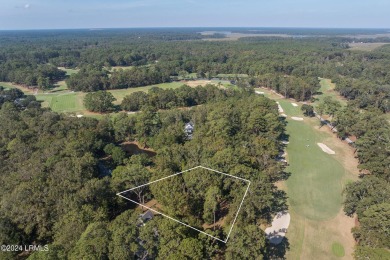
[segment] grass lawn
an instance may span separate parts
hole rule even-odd
[[[331,218],[337,215],[341,207],[342,199],[342,188],[341,181],[344,174],[344,170],[341,164],[333,156],[326,154],[318,147],[317,143],[323,142],[326,138],[325,133],[319,132],[314,129],[309,125],[299,121],[289,120],[287,127],[287,132],[290,136],[289,144],[287,147],[289,166],[286,171],[293,173],[287,180],[287,187],[290,200],[289,201],[291,207],[299,214],[308,219],[315,220],[323,220]]]
[[[344,257],[345,255],[345,251],[343,245],[339,244],[341,243],[335,242],[332,245],[332,251],[335,256],[340,257]]]
[[[41,101],[43,107],[50,107],[53,111],[58,112],[75,112],[84,114],[88,114],[88,116],[93,116],[98,117],[98,115],[89,115],[84,106],[83,105],[83,100],[86,94],[82,92],[72,92],[68,90],[65,81],[60,81],[62,82],[57,83],[56,87],[47,92],[39,91],[37,95],[35,95],[38,101]],[[141,87],[124,89],[113,90],[109,90],[114,96],[117,100],[113,104],[119,105],[122,101],[125,96],[137,91],[144,91],[146,92],[153,87],[157,87],[165,89],[172,88],[170,89],[175,89],[185,84],[184,82],[172,82],[168,83],[164,83],[153,85]],[[3,86],[7,88],[18,88],[27,94],[32,95],[33,91],[28,89],[11,83],[5,82],[0,82],[0,86]],[[229,87],[233,87],[226,82],[222,81],[222,85]]]
[[[85,95],[85,93],[77,92],[66,92],[68,93],[54,94],[40,94],[36,95],[36,97],[38,101],[42,101],[42,106],[45,107],[50,107],[53,111],[58,112],[83,112],[85,109],[83,105],[83,99]]]
[[[346,106],[347,104],[347,100],[340,96],[338,92],[334,90],[335,88],[335,84],[331,82],[331,80],[330,79],[326,79],[320,78],[320,83],[321,87],[319,91],[319,92],[323,93],[319,95],[316,95],[316,98],[319,100],[315,103],[318,103],[322,101],[325,97],[329,96],[336,100],[338,100],[341,104],[342,106]]]
[[[82,92],[72,92],[61,89],[65,86],[59,86],[56,93],[53,89],[50,93],[41,93],[36,96],[37,100],[42,102],[42,107],[50,107],[53,111],[58,112],[75,112],[79,113],[86,114],[87,111],[83,105],[83,100],[86,94]],[[149,86],[134,88],[114,90],[108,91],[111,92],[117,100],[113,103],[120,104],[125,96],[137,91],[147,91],[153,87],[158,87],[166,89],[169,88],[178,88],[184,84],[180,82],[173,82],[169,83],[165,83]],[[92,116],[99,117],[98,115],[90,115]]]
[[[353,220],[342,213],[343,189],[348,182],[358,178],[350,172],[355,172],[356,165],[352,163],[353,157],[353,150],[346,144],[339,140],[325,128],[319,128],[318,119],[304,117],[300,108],[301,104],[282,97],[266,89],[258,89],[266,96],[279,102],[288,117],[286,131],[289,136],[289,143],[286,148],[287,154],[287,160],[289,164],[286,171],[291,173],[290,177],[279,185],[287,192],[291,221],[287,236],[290,247],[286,255],[287,259],[338,259],[344,249],[345,258],[351,259],[354,243],[350,230],[354,224]],[[320,142],[329,146],[336,154],[330,155],[323,152],[318,146]],[[305,121],[296,121],[291,119],[292,116],[303,117]],[[332,245],[334,241],[339,241],[337,247]],[[292,103],[297,103],[298,107],[293,106]]]
[[[0,86],[2,86],[8,89],[13,88],[17,88],[21,90],[25,93],[29,95],[33,94],[34,91],[32,89],[28,89],[23,87],[19,85],[14,84],[10,82],[0,82]]]
[[[65,71],[67,76],[69,76],[78,72],[80,70],[78,69],[71,69],[62,67],[58,67],[58,69]]]
[[[218,74],[217,77],[220,78],[236,78],[236,77],[240,78],[244,78],[248,77],[248,74]]]

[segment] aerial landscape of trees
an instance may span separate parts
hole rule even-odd
[[[129,122],[129,116],[124,116],[113,121],[68,117],[37,107],[19,107],[11,102],[4,103],[0,111],[1,129],[1,181],[4,185],[0,195],[2,199],[1,216],[2,227],[1,236],[3,244],[42,243],[50,245],[50,251],[32,254],[30,259],[52,259],[90,257],[120,259],[141,254],[148,258],[185,257],[200,259],[225,255],[230,260],[240,255],[259,257],[267,254],[264,232],[255,225],[259,221],[269,221],[271,215],[285,205],[285,199],[278,196],[265,198],[262,194],[277,191],[273,182],[280,177],[283,167],[275,159],[278,152],[278,138],[283,132],[283,123],[279,121],[275,103],[246,91],[192,110],[169,110],[160,113],[151,108],[142,112]],[[265,202],[252,204],[250,199],[243,207],[243,215],[238,218],[241,227],[231,235],[233,240],[247,240],[249,234],[254,235],[253,240],[258,242],[254,248],[243,248],[211,242],[210,248],[204,242],[207,238],[167,219],[157,216],[144,227],[128,225],[129,220],[138,221],[140,211],[132,204],[121,200],[114,194],[130,185],[136,185],[162,176],[180,171],[201,163],[250,179],[254,183],[261,182],[264,188],[253,190],[251,199],[261,198]],[[142,155],[115,155],[118,141],[141,140],[154,148],[157,156],[147,159]],[[169,212],[171,205],[179,202],[185,194],[178,194],[172,198],[172,189],[153,191],[153,187],[148,194],[138,193],[140,201],[145,196],[158,199]],[[214,223],[214,218],[207,210],[218,211],[213,196],[220,192],[216,186],[206,192],[203,206],[197,210],[206,214],[194,214],[209,223]],[[111,177],[102,175],[99,165],[104,163],[107,154],[116,162]],[[197,129],[192,139],[185,139],[184,126],[190,119]],[[11,252],[2,252],[2,257],[11,259],[16,255]],[[207,231],[221,235],[226,231],[214,228]],[[119,129],[124,122],[130,129],[121,134]],[[225,196],[236,196],[228,193],[230,189],[225,188]],[[172,203],[163,200],[168,193]],[[232,211],[238,207],[233,199]],[[268,149],[264,150],[264,143],[269,143]],[[160,235],[155,236],[155,228]],[[232,108],[226,113],[226,107]],[[195,211],[196,205],[191,205]]]
[[[356,243],[355,258],[360,259],[387,259],[390,248],[390,124],[388,120],[390,109],[390,49],[388,44],[371,51],[351,51],[347,44],[355,39],[348,37],[317,37],[295,38],[263,37],[243,38],[236,41],[202,41],[203,37],[194,31],[107,31],[64,32],[54,35],[49,32],[38,32],[39,38],[27,32],[1,32],[0,69],[0,245],[49,244],[50,252],[0,252],[1,259],[27,258],[32,259],[262,259],[273,259],[272,250],[260,226],[270,223],[275,213],[287,208],[285,194],[274,185],[285,176],[285,165],[277,160],[287,123],[279,117],[277,104],[266,97],[254,94],[253,87],[266,87],[287,98],[308,102],[302,106],[303,113],[311,118],[315,111],[321,115],[325,114],[341,139],[354,137],[355,155],[359,161],[360,179],[345,186],[344,213],[349,216],[357,216],[358,225],[352,230]],[[252,184],[228,244],[224,244],[157,215],[144,225],[131,224],[140,222],[141,207],[115,196],[117,192],[191,168],[201,164],[250,180]],[[238,206],[240,194],[232,182],[187,178],[175,179],[167,189],[154,186],[137,191],[133,196],[139,203],[155,199],[166,212],[178,215],[199,229],[206,223],[205,231],[217,237],[226,236],[227,230],[224,225],[215,225],[222,216],[231,219]],[[83,103],[89,111],[103,113],[118,111],[114,96],[106,90],[133,88],[180,80],[189,75],[197,79],[228,78],[233,87],[207,85],[195,87],[184,85],[175,89],[151,88],[148,92],[136,91],[124,97],[120,105],[120,110],[138,112],[109,114],[98,119],[87,117],[77,118],[42,107],[35,97],[20,90],[27,86],[46,91],[64,79],[69,90],[87,92]],[[347,105],[327,96],[315,108],[311,104],[320,89],[319,77],[331,79]],[[21,89],[2,87],[1,81],[18,83]],[[190,123],[194,129],[190,138],[184,129]],[[63,67],[75,69],[75,73],[67,76]],[[203,191],[198,186],[203,184],[211,186]],[[223,206],[229,204],[228,210],[222,215]]]

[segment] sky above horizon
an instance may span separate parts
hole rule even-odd
[[[390,18],[389,14],[390,0],[331,0],[325,1],[303,0],[178,0],[63,0],[0,0],[0,30],[24,29],[95,28],[165,27],[310,27],[333,28],[390,28]]]

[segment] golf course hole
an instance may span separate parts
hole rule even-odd
[[[345,255],[345,251],[343,245],[337,242],[334,242],[332,245],[332,251],[335,256],[340,257],[344,257]]]

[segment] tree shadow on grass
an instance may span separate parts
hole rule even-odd
[[[268,253],[265,259],[271,260],[282,259],[286,259],[286,254],[289,249],[290,251],[290,245],[287,237],[284,237],[281,243],[277,245],[271,244],[270,242],[268,249]]]

